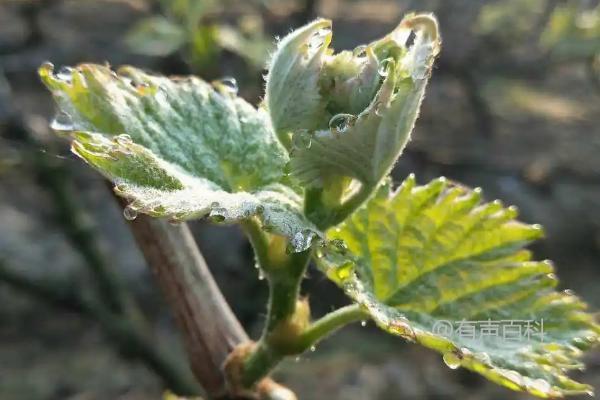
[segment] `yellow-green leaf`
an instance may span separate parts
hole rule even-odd
[[[513,207],[504,208],[500,202],[482,203],[480,190],[471,190],[448,182],[442,178],[418,187],[412,175],[395,191],[385,184],[373,198],[340,226],[328,232],[327,237],[335,245],[325,246],[317,261],[321,269],[370,314],[378,326],[388,332],[441,352],[444,360],[452,368],[462,366],[514,390],[524,390],[541,397],[561,397],[567,394],[591,392],[591,387],[574,381],[565,372],[581,366],[579,359],[583,351],[599,342],[600,329],[593,316],[585,312],[586,305],[570,292],[555,292],[556,281],[550,261],[533,261],[526,245],[543,234],[541,227],[516,221],[517,210]]]

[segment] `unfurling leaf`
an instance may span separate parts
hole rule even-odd
[[[571,380],[564,371],[580,367],[581,351],[599,343],[600,329],[593,316],[585,312],[586,305],[570,292],[554,291],[557,282],[550,261],[532,261],[526,245],[543,234],[540,226],[517,223],[515,207],[504,208],[500,202],[480,203],[480,190],[470,190],[439,179],[424,186],[416,186],[412,175],[394,192],[385,184],[373,198],[340,226],[326,234],[334,245],[326,246],[317,261],[321,269],[370,314],[380,328],[442,353],[445,362],[452,368],[462,366],[514,390],[524,390],[541,397],[561,397],[567,394],[591,392],[591,387]]]
[[[267,230],[290,237],[295,251],[305,250],[317,232],[302,216],[302,200],[299,193],[287,183],[283,172],[288,156],[272,131],[268,116],[238,97],[233,82],[225,81],[209,84],[193,77],[171,79],[151,75],[131,67],[122,67],[116,74],[109,67],[85,64],[54,73],[51,65],[46,64],[39,69],[42,80],[52,92],[61,111],[52,125],[55,130],[68,134],[73,139],[72,151],[113,181],[116,193],[131,200],[125,217],[133,218],[137,212],[179,221],[207,216],[217,222],[235,222],[257,216]]]
[[[317,20],[291,33],[280,42],[271,62],[267,80],[265,100],[278,136],[291,153],[290,170],[303,184],[314,187],[331,185],[332,181],[353,178],[372,188],[389,172],[408,140],[418,113],[434,58],[439,51],[440,43],[436,19],[430,15],[408,15],[392,33],[366,46],[359,46],[353,51],[345,51],[334,55],[329,46],[332,37],[330,20]],[[413,44],[406,45],[412,31],[415,35]]]

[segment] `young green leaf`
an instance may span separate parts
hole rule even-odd
[[[265,99],[277,134],[291,152],[291,173],[307,186],[318,187],[351,177],[373,189],[388,172],[408,141],[417,116],[434,59],[440,48],[437,21],[429,14],[411,15],[405,17],[397,28],[387,36],[368,45],[334,55],[329,47],[332,37],[330,20],[317,20],[293,32],[281,41],[273,57],[267,79]],[[406,45],[412,31],[415,35],[414,43]]]
[[[178,221],[206,216],[217,222],[233,222],[257,216],[267,230],[290,237],[295,251],[305,250],[317,232],[302,216],[301,196],[288,185],[283,172],[288,156],[272,131],[268,116],[236,96],[235,81],[224,80],[211,85],[194,77],[170,79],[151,75],[131,67],[123,67],[116,73],[106,66],[85,64],[62,70],[55,74],[50,63],[40,67],[40,77],[53,94],[61,111],[52,125],[55,130],[68,134],[72,139],[72,151],[114,182],[116,193],[131,200],[124,216],[134,218],[137,212]]]
[[[498,202],[480,204],[480,190],[470,190],[439,179],[424,186],[416,186],[412,175],[394,192],[385,184],[373,198],[340,226],[331,230],[327,235],[334,245],[325,246],[318,260],[319,267],[356,302],[362,306],[382,329],[443,353],[444,361],[452,368],[462,366],[515,390],[524,390],[541,397],[561,397],[566,394],[590,392],[591,388],[567,377],[565,371],[580,367],[581,351],[599,343],[600,329],[592,315],[585,313],[586,305],[571,293],[555,291],[556,281],[550,261],[532,261],[530,252],[523,247],[543,235],[540,226],[523,224],[514,220],[517,213],[513,207],[505,208]]]

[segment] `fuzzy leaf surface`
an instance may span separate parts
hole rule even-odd
[[[327,232],[327,237],[334,244],[324,248],[317,261],[321,269],[371,315],[376,324],[384,330],[440,352],[449,367],[463,366],[511,389],[527,391],[541,397],[560,397],[564,395],[591,392],[591,387],[572,380],[565,374],[568,370],[581,367],[579,359],[583,350],[599,343],[600,329],[593,316],[585,312],[586,305],[570,292],[557,292],[552,263],[545,261],[533,261],[526,245],[543,235],[541,227],[515,221],[517,212],[514,207],[504,208],[500,202],[481,203],[480,190],[471,190],[439,179],[423,186],[416,185],[413,177],[409,177],[395,192],[385,184],[373,198],[340,226]]]
[[[283,171],[289,156],[273,133],[268,116],[237,96],[230,82],[223,81],[210,84],[193,77],[171,79],[152,75],[131,67],[121,67],[117,73],[105,66],[84,64],[54,73],[50,64],[40,67],[40,76],[54,96],[60,111],[52,127],[72,138],[72,151],[116,184],[114,191],[130,200],[129,214],[138,212],[179,221],[207,216],[217,222],[231,223],[257,216],[266,230],[289,237],[296,252],[306,249],[317,232],[302,216],[302,199],[297,190],[289,185]]]

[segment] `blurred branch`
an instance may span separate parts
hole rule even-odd
[[[0,47],[0,55],[8,54],[28,49],[42,43],[44,39],[44,35],[38,19],[39,15],[42,11],[59,2],[61,0],[38,0],[36,1],[24,1],[18,5],[18,11],[20,16],[25,22],[27,27],[26,32],[27,34],[23,41],[9,44],[5,42],[4,47]]]
[[[99,300],[84,297],[80,289],[75,289],[74,282],[63,282],[59,283],[36,280],[20,274],[0,265],[0,281],[45,302],[49,302],[58,307],[77,312],[98,322],[106,335],[114,340],[124,352],[140,360],[158,375],[170,389],[180,394],[197,394],[197,387],[184,371],[165,354],[161,353],[156,346],[147,339],[145,325],[139,309],[118,276],[111,267],[98,246],[98,239],[92,227],[86,222],[87,217],[82,207],[77,203],[77,196],[70,184],[70,175],[67,169],[59,159],[48,155],[38,150],[50,146],[38,140],[47,132],[35,131],[40,128],[11,108],[10,89],[5,85],[0,90],[0,105],[7,104],[8,115],[2,127],[11,137],[27,145],[29,153],[28,160],[41,186],[51,195],[55,208],[57,220],[73,246],[81,255],[86,267],[91,271],[95,278]]]
[[[586,70],[592,85],[598,94],[600,94],[600,55],[590,57],[586,64]]]
[[[68,171],[60,160],[37,150],[48,147],[37,140],[35,136],[40,136],[44,132],[33,132],[37,128],[16,113],[9,120],[5,128],[11,136],[27,144],[30,149],[29,161],[40,185],[51,195],[54,203],[57,221],[63,229],[74,248],[79,252],[90,271],[94,274],[100,295],[112,311],[119,313],[133,312],[133,302],[116,273],[112,269],[97,245],[98,239],[93,229],[87,222],[87,216],[77,201],[77,197],[69,183],[70,179]]]
[[[106,309],[102,304],[84,296],[72,286],[71,282],[60,282],[36,279],[10,269],[0,261],[0,281],[19,291],[44,303],[48,303],[53,306],[75,312],[96,322],[108,338],[114,340],[122,351],[141,361],[150,369],[163,379],[166,386],[180,394],[192,394],[197,393],[197,389],[193,382],[187,379],[187,374],[168,356],[159,351],[156,345],[149,340],[144,330],[131,321]]]

